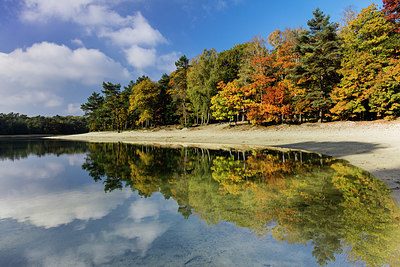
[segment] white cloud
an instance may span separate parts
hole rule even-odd
[[[123,256],[127,252],[136,252],[144,256],[155,240],[163,235],[170,228],[170,223],[160,221],[158,214],[163,211],[171,212],[175,216],[181,216],[175,212],[178,206],[174,200],[164,200],[162,194],[145,199],[141,199],[131,204],[131,211],[133,206],[138,210],[144,210],[147,208],[156,209],[153,211],[147,212],[146,221],[136,221],[127,216],[123,213],[115,217],[111,225],[106,221],[102,228],[95,227],[91,229],[86,229],[80,230],[79,234],[73,234],[71,240],[79,242],[68,242],[67,246],[63,246],[62,242],[58,242],[56,234],[53,238],[55,245],[47,244],[39,248],[25,248],[26,257],[30,265],[50,266],[59,265],[78,265],[90,262],[95,265],[110,264],[110,260]]]
[[[111,9],[107,3],[111,3],[111,1],[87,0],[24,0],[25,5],[21,14],[22,19],[30,22],[34,21],[45,22],[54,18],[66,21],[72,21],[84,26],[94,27],[107,25],[108,26],[119,26],[128,24],[132,19],[130,16],[122,17],[117,13]]]
[[[21,179],[22,176],[25,179],[46,179],[54,177],[60,173],[65,169],[63,165],[55,162],[45,162],[42,166],[38,165],[30,166],[28,169],[24,164],[18,161],[7,164],[5,161],[2,165],[2,168],[0,172],[0,178],[2,178],[2,182],[0,184],[4,184],[3,183],[5,179]]]
[[[159,31],[151,27],[147,20],[146,20],[139,11],[133,18],[133,27],[124,27],[119,29],[115,31],[111,31],[110,29],[105,29],[98,35],[101,37],[108,37],[116,44],[122,46],[142,45],[151,46],[155,46],[161,43],[166,43],[166,40]]]
[[[21,16],[23,20],[31,22],[46,22],[51,19],[56,19],[68,22],[72,22],[82,26],[89,33],[93,33],[99,38],[105,38],[110,40],[112,44],[125,53],[127,63],[135,68],[137,72],[143,72],[144,68],[154,68],[164,71],[171,71],[175,69],[171,67],[169,57],[171,54],[158,57],[156,47],[161,44],[168,44],[167,40],[157,29],[153,28],[141,13],[137,12],[130,16],[122,16],[112,9],[114,4],[115,5],[122,1],[88,0],[25,0],[25,4]],[[76,45],[83,46],[83,42],[78,39],[71,41]]]
[[[51,228],[70,223],[75,220],[79,220],[86,221],[94,219],[99,219],[105,216],[132,195],[131,190],[114,191],[106,194],[102,183],[90,184],[84,184],[78,187],[72,189],[66,185],[66,180],[69,184],[75,177],[65,177],[71,169],[80,170],[81,163],[84,162],[85,154],[76,154],[78,155],[47,156],[44,158],[33,156],[20,160],[16,161],[7,160],[0,162],[0,220],[8,218],[11,218],[19,222],[29,223],[38,227]]]
[[[175,63],[179,58],[181,54],[182,53],[175,52],[173,52],[171,53],[159,56],[158,58],[157,65],[157,69],[164,72],[168,73],[168,74],[172,72],[176,69]]]
[[[18,84],[18,82],[13,83],[13,81],[7,80],[3,80],[0,73],[0,79],[5,81],[0,87],[0,93],[2,96],[0,99],[0,112],[9,112],[10,110],[16,112],[23,112],[27,110],[27,109],[19,107],[24,107],[30,105],[34,108],[38,106],[49,108],[57,107],[61,106],[63,102],[62,98],[58,96],[54,93],[49,91],[45,91],[38,88],[35,89],[31,88],[25,88]]]
[[[17,49],[9,53],[0,53],[0,79],[2,82],[0,85],[0,102],[1,112],[7,112],[11,110],[20,112],[37,108],[60,106],[63,102],[63,98],[60,94],[70,89],[72,84],[83,87],[98,85],[105,79],[127,80],[130,73],[117,62],[107,56],[99,50],[93,49],[80,48],[73,50],[64,45],[60,45],[46,42],[37,43],[25,49]]]
[[[133,46],[129,48],[124,50],[125,53],[127,58],[128,63],[140,70],[144,68],[154,66],[156,62],[157,57],[156,54],[156,50],[155,48],[151,48],[149,49],[140,47],[136,45],[133,45]]]
[[[74,39],[70,41],[72,42],[71,43],[76,45],[82,47],[84,46],[83,41],[79,39]]]
[[[67,155],[69,166],[79,166],[79,167],[83,165],[86,161],[86,155],[82,154],[75,154],[73,155]]]
[[[128,221],[125,223],[118,224],[118,228],[115,228],[115,231],[111,232],[110,235],[115,236],[119,236],[128,239],[137,239],[136,246],[135,250],[139,250],[144,254],[156,238],[162,235],[168,228],[168,226],[161,223],[157,221],[157,218],[151,218],[152,222],[132,222]]]
[[[149,201],[145,199],[139,199],[134,203],[130,206],[129,213],[129,217],[133,219],[136,222],[140,222],[144,219],[148,217],[153,217],[158,218],[158,208],[157,203]]]
[[[69,115],[82,115],[83,113],[83,112],[80,107],[82,105],[78,103],[71,103],[69,104],[68,104],[66,113]]]
[[[20,222],[27,222],[38,227],[50,228],[69,223],[77,219],[86,221],[93,219],[99,219],[105,216],[119,205],[133,193],[126,190],[123,192],[117,191],[106,194],[104,192],[102,184],[95,184],[86,186],[76,190],[61,192],[48,192],[35,195],[28,191],[23,194],[11,194],[0,198],[0,219],[12,218]]]
[[[94,27],[103,26],[119,26],[128,25],[132,20],[132,16],[123,17],[114,11],[110,10],[108,6],[100,5],[88,5],[80,12],[69,19],[71,20],[85,26],[90,26]]]

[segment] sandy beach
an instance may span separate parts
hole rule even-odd
[[[393,190],[393,196],[400,205],[400,119],[393,121],[353,122],[338,122],[318,124],[307,123],[300,125],[283,125],[264,127],[245,124],[235,126],[225,123],[187,128],[165,127],[155,129],[128,131],[120,133],[114,132],[94,132],[85,134],[53,137],[54,138],[95,142],[122,142],[142,144],[155,144],[163,146],[198,146],[210,148],[226,148],[230,147],[243,148],[277,147],[315,152],[346,160],[352,164],[370,172],[380,179],[388,184],[389,188]]]

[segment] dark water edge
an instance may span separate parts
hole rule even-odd
[[[16,140],[16,139],[20,140],[24,140],[28,141],[34,139],[41,139],[47,137],[52,137],[56,135],[46,134],[30,134],[28,135],[0,135],[0,139],[9,139]]]

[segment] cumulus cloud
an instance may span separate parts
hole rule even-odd
[[[46,22],[51,19],[60,19],[64,21],[72,21],[84,26],[89,26],[89,27],[105,25],[110,26],[126,25],[133,19],[129,16],[124,18],[114,11],[107,5],[106,6],[107,1],[97,0],[76,0],[72,1],[68,0],[24,0],[24,7],[21,14],[22,19],[31,22],[33,21]],[[113,2],[117,3],[118,1]]]
[[[85,154],[78,154],[76,155],[63,155],[56,158],[52,156],[38,157],[31,156],[22,160],[14,161],[7,160],[0,163],[0,220],[10,218],[22,223],[29,223],[38,227],[51,228],[70,223],[76,220],[87,221],[101,218],[107,215],[114,209],[132,195],[131,190],[116,191],[104,194],[104,185],[100,183],[92,184],[80,184],[76,188],[65,185],[72,182],[74,178],[66,176],[71,169],[80,170],[82,161],[84,161]]]
[[[72,84],[83,87],[97,85],[106,79],[126,80],[129,76],[129,72],[117,62],[110,58],[100,51],[96,49],[87,49],[83,47],[73,50],[64,45],[60,45],[53,43],[43,42],[34,44],[26,49],[17,49],[9,53],[0,53],[0,78],[3,82],[0,85],[0,105],[2,108],[1,112],[6,112],[6,110],[20,110],[25,111],[30,109],[46,107],[57,107],[63,104],[63,99],[60,93],[70,88]],[[76,106],[70,106],[70,108],[76,108]]]
[[[128,63],[138,71],[141,71],[146,68],[160,66],[156,63],[161,63],[161,69],[164,70],[168,60],[168,55],[162,56],[158,56],[156,48],[158,44],[164,44],[168,43],[162,34],[158,30],[154,29],[142,15],[139,11],[132,18],[132,25],[128,27],[123,27],[119,29],[107,28],[103,28],[98,34],[99,37],[108,38],[116,45],[120,47],[124,52]],[[172,68],[168,67],[166,69],[170,70]]]
[[[126,62],[140,72],[145,68],[155,67],[158,62],[162,62],[162,70],[170,70],[170,67],[165,67],[166,56],[159,56],[157,52],[156,47],[161,44],[168,44],[167,40],[157,29],[153,28],[140,12],[127,16],[122,16],[112,9],[115,4],[122,1],[113,2],[102,0],[76,0],[72,1],[66,0],[25,0],[23,10],[21,16],[24,21],[35,22],[46,22],[53,19],[76,23],[84,27],[88,33],[93,33],[99,38],[104,38],[110,40],[112,44],[125,53],[126,57]],[[78,39],[72,41],[75,45],[83,46],[82,41]]]
[[[83,47],[84,45],[82,40],[78,39],[74,39],[70,41],[72,42],[71,43],[75,44],[75,45]]]
[[[175,216],[181,216],[176,213],[177,205],[175,201],[171,200],[165,201],[166,200],[159,201],[163,198],[160,194],[149,199],[142,199],[132,202],[128,211],[132,211],[132,209],[141,210],[148,208],[154,209],[153,211],[145,212],[146,220],[145,222],[141,220],[137,221],[133,220],[123,212],[111,223],[104,222],[102,228],[96,227],[89,229],[80,230],[78,234],[74,234],[70,237],[73,242],[68,242],[67,246],[63,246],[63,242],[57,242],[57,231],[55,238],[53,235],[54,244],[47,244],[39,249],[37,248],[25,248],[25,254],[28,261],[31,265],[49,266],[60,265],[81,265],[86,266],[88,261],[94,265],[111,264],[110,260],[123,256],[127,251],[139,253],[144,256],[155,240],[163,235],[170,227],[169,223],[159,219],[158,214],[165,211],[170,212]]]
[[[156,54],[156,49],[152,48],[149,49],[140,47],[136,45],[133,45],[133,46],[129,48],[124,50],[127,60],[131,65],[140,70],[144,68],[149,67],[155,65],[156,59],[157,59]]]
[[[100,37],[108,37],[116,44],[123,46],[142,45],[151,46],[155,46],[161,43],[167,43],[166,39],[162,35],[158,30],[154,29],[142,15],[140,12],[137,12],[132,21],[132,25],[129,27],[124,27],[117,30],[113,31],[109,28],[107,29],[103,29],[99,34]]]
[[[68,103],[66,114],[71,115],[83,115],[83,112],[80,107],[82,105],[78,103],[70,103],[69,105]]]
[[[0,176],[2,179],[1,185],[2,183],[3,185],[4,179],[21,179],[22,176],[25,179],[46,179],[51,178],[61,173],[65,169],[63,165],[55,162],[45,162],[42,167],[37,165],[26,168],[26,165],[22,164],[18,161],[9,164],[5,163],[2,164],[2,169],[0,172]]]
[[[72,155],[67,155],[68,161],[69,166],[77,166],[79,167],[83,165],[86,161],[86,155],[82,154],[76,154]]]
[[[130,206],[129,211],[129,217],[133,219],[136,222],[140,222],[146,218],[151,217],[158,218],[159,213],[157,203],[149,201],[145,199],[140,199]]]
[[[86,159],[86,155],[82,154],[76,154],[72,155],[67,155],[69,166],[76,166],[80,167],[81,166],[85,163]]]
[[[162,55],[158,57],[157,65],[157,69],[164,72],[169,73],[173,72],[175,69],[176,68],[175,63],[179,58],[181,54],[181,53],[176,52],[172,52],[172,53]]]
[[[105,216],[112,210],[122,203],[131,193],[127,192],[123,193],[116,191],[105,195],[102,184],[95,184],[76,190],[61,192],[48,193],[37,196],[26,195],[22,196],[11,196],[4,198],[0,198],[0,218],[12,218],[20,222],[27,222],[38,227],[51,228],[70,223],[75,220],[82,220],[86,221],[92,219],[99,219]]]

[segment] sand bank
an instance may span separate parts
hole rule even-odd
[[[235,147],[247,148],[256,147],[277,147],[304,150],[323,154],[346,160],[352,164],[368,171],[388,184],[393,191],[393,196],[400,205],[400,120],[395,121],[353,122],[338,122],[319,124],[287,125],[283,125],[266,127],[254,126],[246,124],[235,126],[226,123],[179,129],[175,127],[168,127],[146,130],[129,131],[120,133],[114,132],[98,132],[76,135],[52,137],[73,140],[80,140],[94,142],[119,142],[181,146],[199,146],[212,148]]]

